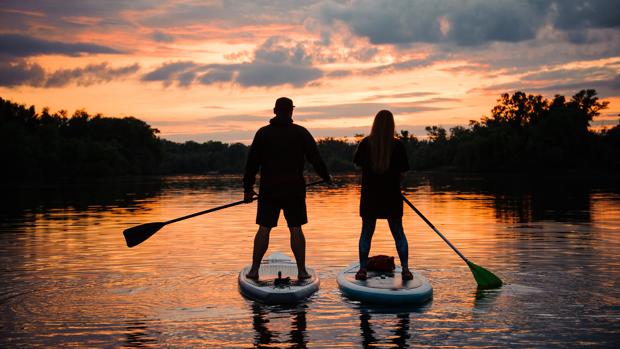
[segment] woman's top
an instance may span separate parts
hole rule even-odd
[[[374,172],[371,165],[371,151],[369,138],[365,137],[360,143],[355,154],[354,163],[362,168],[362,184],[360,204],[360,216],[366,218],[393,218],[402,217],[403,213],[403,201],[401,196],[400,181],[400,174],[409,170],[409,163],[404,145],[400,140],[394,139],[393,144],[389,168],[383,173],[379,174]]]

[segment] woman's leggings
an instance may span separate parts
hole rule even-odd
[[[402,218],[398,217],[399,218],[388,218],[388,222],[390,230],[395,241],[396,247],[399,257],[403,269],[408,268],[408,244],[406,236],[405,236],[402,224]],[[362,218],[362,229],[359,241],[359,252],[360,268],[366,268],[369,253],[371,246],[371,240],[375,230],[376,224],[376,218]]]

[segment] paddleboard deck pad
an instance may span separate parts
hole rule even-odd
[[[240,293],[248,298],[267,304],[292,304],[300,302],[314,294],[319,288],[319,278],[317,273],[313,269],[306,267],[307,272],[312,276],[308,279],[300,280],[297,279],[297,266],[289,257],[281,253],[276,252],[265,259],[261,264],[259,271],[259,279],[258,281],[245,277],[252,266],[247,266],[241,270],[238,280]]]
[[[338,274],[337,282],[343,294],[351,299],[367,303],[390,305],[413,305],[425,303],[432,299],[433,290],[430,284],[426,278],[420,274],[412,271],[414,276],[413,280],[403,281],[401,275],[402,268],[398,265],[393,272],[382,272],[368,271],[368,276],[367,280],[356,280],[355,275],[359,269],[359,263],[353,263]]]

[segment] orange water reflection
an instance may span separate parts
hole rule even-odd
[[[242,194],[236,177],[171,177],[143,196],[140,190],[99,201],[97,191],[109,191],[101,185],[83,190],[92,197],[74,205],[55,199],[4,216],[0,238],[2,322],[0,344],[17,344],[32,347],[67,346],[90,347],[251,347],[466,346],[477,347],[512,344],[517,347],[535,347],[551,336],[559,344],[585,339],[605,344],[614,340],[620,296],[618,292],[620,243],[620,196],[615,190],[577,191],[552,200],[538,188],[498,189],[478,180],[414,176],[404,185],[407,196],[467,257],[493,271],[509,283],[502,290],[478,292],[466,266],[414,213],[405,208],[404,226],[410,245],[412,266],[429,278],[436,292],[433,302],[420,309],[369,309],[341,297],[334,279],[339,270],[357,258],[357,245],[361,222],[358,214],[359,190],[356,177],[339,178],[337,185],[310,188],[307,201],[310,224],[304,226],[308,245],[307,262],[318,270],[322,279],[321,290],[309,303],[293,308],[265,307],[241,298],[236,285],[237,271],[250,262],[256,204],[238,206],[167,226],[146,242],[128,250],[121,234],[123,229],[141,223],[165,220],[239,200]],[[396,255],[394,243],[386,223],[378,222],[371,253]],[[270,250],[290,253],[288,232],[282,219],[271,235]],[[587,277],[588,285],[579,281]]]

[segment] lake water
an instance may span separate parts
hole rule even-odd
[[[241,205],[167,226],[144,243],[129,250],[122,236],[123,229],[142,223],[166,220],[241,199],[240,178],[232,176],[145,178],[125,180],[5,185],[0,214],[0,348],[72,347],[105,348],[128,347],[300,348],[369,347],[570,347],[583,346],[618,347],[620,340],[620,196],[618,182],[589,179],[536,178],[419,174],[408,177],[404,191],[413,202],[469,259],[499,275],[507,284],[499,290],[478,291],[468,267],[406,206],[404,225],[409,242],[412,267],[427,277],[434,287],[434,300],[421,308],[372,308],[343,298],[335,281],[338,271],[357,259],[357,244],[361,223],[358,213],[359,189],[356,177],[342,177],[331,187],[319,186],[309,189],[307,200],[310,224],[305,225],[308,264],[319,271],[322,289],[308,301],[295,307],[266,306],[244,299],[237,290],[237,273],[251,260],[256,203]],[[394,244],[385,221],[378,222],[371,253],[396,255]],[[289,234],[281,216],[280,225],[272,231],[269,253],[279,250],[290,255]]]

